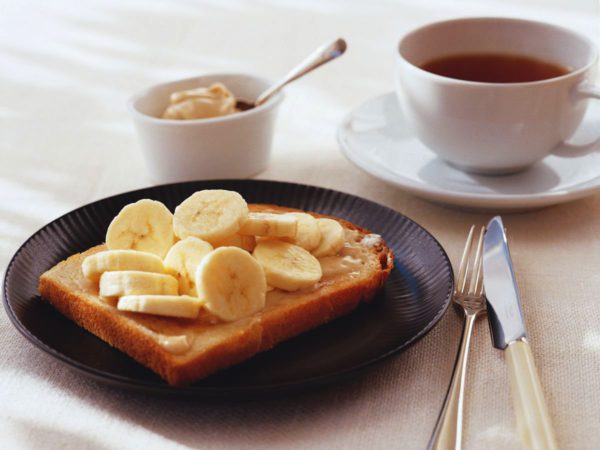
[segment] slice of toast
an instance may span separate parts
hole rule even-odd
[[[232,322],[223,322],[208,312],[203,310],[197,319],[182,319],[163,317],[117,310],[115,301],[98,296],[98,285],[86,279],[81,270],[82,261],[87,256],[107,248],[102,244],[70,257],[46,272],[40,278],[39,291],[42,297],[76,323],[154,371],[171,385],[184,385],[192,383],[219,370],[243,361],[262,351],[270,349],[278,343],[352,311],[360,302],[371,300],[387,278],[393,266],[393,254],[381,237],[342,219],[331,217],[341,223],[345,230],[346,242],[339,255],[320,259],[323,269],[323,279],[313,287],[295,292],[286,292],[276,289],[267,293],[266,308],[251,317]],[[271,205],[249,205],[251,211],[258,211],[282,213],[298,210]],[[312,213],[316,217],[330,217]]]

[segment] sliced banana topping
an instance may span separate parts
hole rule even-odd
[[[172,271],[175,275],[179,283],[179,292],[182,294],[197,295],[195,284],[195,276],[197,268],[203,258],[213,250],[212,244],[195,237],[190,236],[174,244],[167,254],[164,260],[165,269]]]
[[[292,291],[312,287],[324,276],[318,258],[333,257],[344,247],[345,234],[343,226],[335,220],[325,218],[317,219],[308,213],[296,212],[279,214],[267,212],[249,212],[247,203],[238,192],[222,190],[203,190],[193,194],[177,207],[174,216],[161,202],[145,199],[125,206],[113,220],[107,230],[106,241],[109,250],[90,255],[83,261],[82,270],[86,278],[99,282],[99,294],[104,297],[120,297],[116,307],[120,310],[172,317],[196,318],[202,306],[223,320],[233,321],[253,315],[265,307],[266,293],[274,289]],[[175,336],[178,340],[174,348],[181,349],[190,345],[185,336]]]
[[[265,213],[257,212],[250,212],[246,220],[243,224],[239,233],[243,235],[265,236],[278,237],[288,237],[292,238],[296,236],[298,219],[292,215],[284,214]]]
[[[106,236],[106,244],[110,250],[123,249],[130,249],[153,253],[163,258],[173,244],[175,239],[173,231],[173,216],[166,206],[160,202],[148,199],[143,199],[125,206],[113,220],[108,228]]]
[[[341,224],[335,220],[326,218],[319,218],[317,221],[321,234],[321,240],[319,244],[312,252],[313,255],[318,258],[337,254],[342,248],[344,244],[345,238],[344,230]]]
[[[195,193],[184,201],[176,208],[173,223],[175,233],[181,240],[191,235],[212,243],[237,233],[248,215],[248,207],[241,195],[236,192],[223,190],[204,190]]]
[[[126,295],[119,298],[117,305],[118,310],[136,312],[157,315],[192,319],[198,317],[202,302],[199,298],[185,295],[180,296],[176,295]]]
[[[321,233],[316,219],[312,216],[310,214],[298,212],[284,214],[294,217],[298,220],[297,227],[297,232],[294,238],[282,238],[286,241],[304,248],[309,251],[313,250],[319,245],[321,238]]]
[[[260,265],[248,252],[236,247],[221,247],[212,252],[201,261],[196,276],[196,284],[199,295],[205,302],[205,307],[214,314],[225,321],[234,321],[251,315],[263,309],[266,301],[266,283],[264,271]]]
[[[94,281],[98,281],[103,272],[114,271],[133,270],[147,272],[163,273],[165,270],[162,260],[157,255],[150,253],[131,250],[109,250],[102,251],[86,257],[83,261],[82,266],[82,272],[87,279]]]
[[[253,253],[254,256],[262,266],[265,272],[267,283],[271,286],[288,291],[293,291],[311,286],[318,282],[322,276],[322,271],[319,261],[305,249],[299,246],[278,240],[265,240],[258,243]]]
[[[100,296],[107,297],[119,297],[129,295],[143,295],[147,294],[168,295],[178,295],[178,283],[176,278],[170,275],[137,271],[116,271],[112,272],[104,272],[100,278],[99,289]]]

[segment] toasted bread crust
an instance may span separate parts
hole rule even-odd
[[[370,301],[387,278],[393,266],[393,253],[381,240],[369,250],[377,257],[379,264],[371,270],[368,277],[357,281],[347,280],[343,283],[323,287],[305,296],[300,303],[277,307],[259,314],[255,320],[246,320],[243,325],[227,333],[226,338],[200,351],[182,355],[176,355],[166,350],[158,341],[152,332],[139,325],[127,315],[116,314],[114,305],[97,301],[98,297],[74,290],[63,283],[57,275],[67,270],[68,265],[79,264],[86,254],[94,252],[98,247],[70,257],[42,275],[39,286],[40,295],[63,314],[110,345],[119,349],[157,373],[171,385],[184,385],[192,383],[222,369],[241,362],[262,351],[270,349],[279,343],[350,312],[362,301]],[[369,231],[342,219],[311,213],[316,217],[330,217],[341,223],[346,229],[355,230],[362,236],[369,235]],[[281,212],[298,210],[272,205],[249,205],[252,211],[272,210]]]

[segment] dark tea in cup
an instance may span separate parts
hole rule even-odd
[[[528,56],[508,53],[475,53],[473,54],[458,54],[436,58],[425,63],[420,66],[423,70],[442,76],[468,81],[494,83],[517,83],[538,81],[558,77],[569,73],[570,69],[559,64]]]

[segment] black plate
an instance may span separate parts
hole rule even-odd
[[[408,218],[390,209],[358,197],[322,188],[280,182],[249,180],[221,180],[171,184],[134,191],[107,198],[81,207],[49,223],[29,238],[17,252],[9,264],[4,281],[4,302],[7,313],[18,330],[35,345],[73,368],[97,380],[124,387],[148,391],[205,396],[246,396],[325,384],[353,374],[405,348],[426,334],[440,319],[448,307],[453,286],[452,269],[446,254],[438,242],[423,228]],[[220,188],[238,191],[250,203],[270,203],[319,212],[344,218],[382,235],[395,254],[395,268],[374,302],[361,306],[349,315],[290,340],[237,366],[228,369],[190,386],[180,388],[169,386],[154,373],[73,323],[40,299],[37,292],[38,279],[42,273],[70,255],[103,242],[108,224],[124,205],[142,198],[151,198],[164,202],[171,210],[195,191],[208,188]]]

